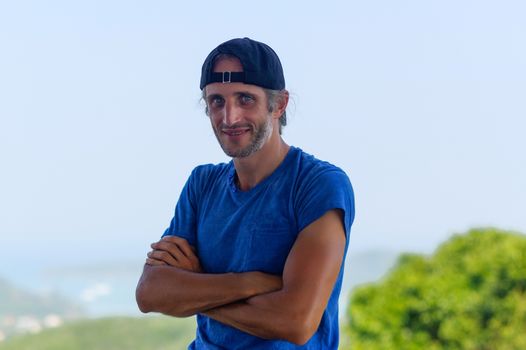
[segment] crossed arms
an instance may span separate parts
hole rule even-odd
[[[282,339],[298,344],[304,344],[310,339],[317,329],[339,273],[344,254],[345,236],[341,210],[331,210],[301,231],[288,256],[284,267],[283,276],[275,276],[256,271],[240,273],[210,274],[202,273],[199,261],[194,249],[183,238],[168,236],[152,245],[153,250],[148,255],[143,273],[137,287],[136,296],[139,307],[142,312],[157,312],[178,317],[184,317],[200,313],[245,332],[266,339]]]

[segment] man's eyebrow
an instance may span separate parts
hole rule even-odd
[[[211,94],[206,96],[207,101],[208,100],[219,97],[222,98],[224,97],[220,94],[214,93]]]
[[[248,95],[254,97],[256,97],[256,94],[252,92],[246,90],[243,90],[234,92],[233,91],[233,95],[237,96]],[[224,96],[218,93],[211,93],[205,97],[207,100],[218,97],[223,98],[224,98]]]
[[[252,97],[256,97],[256,94],[252,92],[246,91],[238,91],[234,93],[234,95],[239,96],[244,95],[248,95]]]

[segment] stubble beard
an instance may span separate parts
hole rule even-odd
[[[234,158],[242,158],[247,157],[253,154],[261,149],[265,143],[270,137],[272,133],[273,129],[272,119],[270,115],[269,115],[265,122],[255,129],[251,126],[251,132],[254,132],[249,145],[244,148],[238,149],[240,148],[234,147],[228,148],[225,144],[221,139],[219,135],[222,132],[214,127],[214,133],[222,149],[227,156]]]

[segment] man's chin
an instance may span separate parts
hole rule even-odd
[[[244,151],[245,150],[239,151],[237,151],[223,150],[226,155],[232,158],[245,158],[251,155],[254,152],[249,153]]]
[[[221,145],[221,146],[223,150],[226,155],[232,158],[245,158],[255,153],[258,149],[255,148],[253,144],[248,147],[242,148],[235,148],[237,149],[223,147],[223,145]]]

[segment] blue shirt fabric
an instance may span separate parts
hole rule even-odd
[[[163,235],[176,235],[184,238],[196,248],[204,273],[215,273],[260,271],[281,276],[289,252],[300,232],[330,209],[341,209],[344,214],[344,225],[346,236],[346,253],[349,240],[350,230],[354,217],[354,199],[352,187],[346,174],[336,166],[319,160],[295,147],[291,147],[284,160],[272,174],[249,191],[240,191],[235,184],[235,170],[233,162],[214,165],[208,164],[195,168],[182,191],[171,224]],[[188,349],[336,349],[339,341],[338,316],[338,298],[342,284],[343,264],[318,330],[303,347],[281,340],[264,340],[218,322],[203,315],[197,315],[198,326],[195,340]]]

